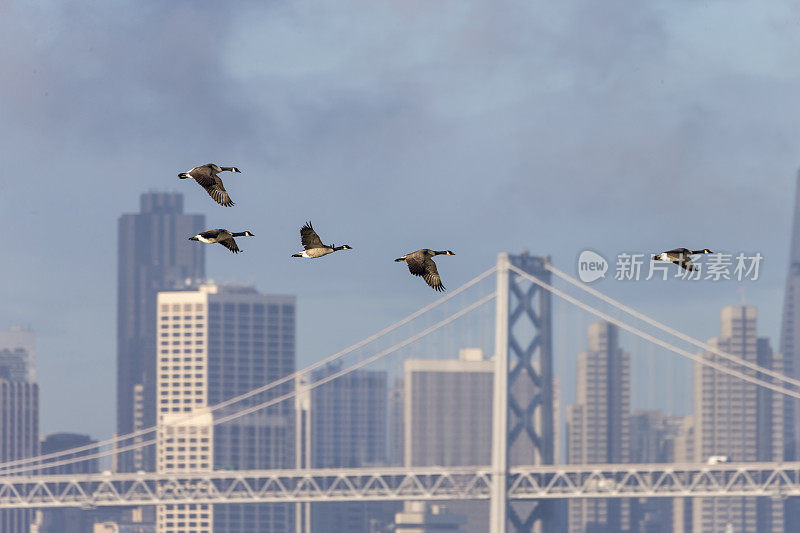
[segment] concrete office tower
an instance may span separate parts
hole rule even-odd
[[[92,512],[78,508],[58,508],[54,509],[45,509],[37,512],[37,533],[78,533],[93,529],[94,518]],[[55,453],[91,444],[96,442],[87,435],[68,433],[56,433],[46,436],[40,443],[40,453],[44,455]],[[92,458],[85,461],[43,469],[41,473],[49,475],[86,474],[98,472],[98,458]],[[97,451],[94,448],[85,451],[61,456],[64,460],[89,455]]]
[[[31,382],[35,381],[35,340],[33,332],[19,327],[13,327],[7,330],[0,330],[0,367],[6,367],[10,379],[17,381],[26,381]]]
[[[24,365],[20,368],[19,359],[26,357],[25,352],[14,349],[15,356],[7,358],[4,363],[0,363],[0,463],[39,455],[39,386],[26,378],[34,373]],[[33,510],[0,510],[0,531],[4,533],[28,533],[33,519]],[[12,345],[18,344],[15,340]]]
[[[155,393],[156,383],[155,359],[156,317],[156,296],[159,291],[180,288],[205,276],[205,248],[189,241],[188,237],[206,228],[203,214],[183,214],[183,198],[182,194],[149,192],[140,196],[140,213],[122,215],[118,222],[117,360],[117,435],[123,435],[138,429],[155,425],[156,419]],[[151,470],[155,467],[152,451],[147,454],[123,454],[118,459],[118,468],[123,471]],[[142,387],[139,398],[145,403],[136,407],[136,384]],[[141,410],[140,427],[135,420],[137,407]]]
[[[576,403],[567,407],[567,462],[573,464],[612,463],[623,463],[628,461],[630,440],[629,423],[630,401],[630,356],[619,348],[618,328],[608,322],[597,322],[590,325],[588,330],[589,350],[578,355]],[[570,533],[596,532],[613,533],[624,530],[628,523],[627,506],[618,500],[571,500],[568,505],[569,529]]]
[[[777,358],[776,370],[796,378],[800,377],[800,171],[798,171],[795,195],[794,213],[792,221],[789,257],[783,304],[782,322],[780,334],[780,352],[782,356]],[[779,400],[781,404],[784,442],[783,460],[798,460],[800,456],[800,400],[784,397]],[[787,499],[785,511],[785,519],[787,523],[800,523],[800,498],[795,497]]]
[[[784,295],[780,344],[781,361],[783,372],[796,378],[800,377],[800,172],[798,170],[795,197],[794,212],[792,222],[789,260]],[[786,437],[784,459],[789,460],[796,460],[800,455],[800,401],[786,398],[784,404],[785,433]]]
[[[669,463],[675,461],[675,441],[681,433],[683,418],[665,415],[659,410],[640,410],[630,415],[630,445],[629,462],[634,463]],[[674,533],[673,521],[674,517],[673,500],[668,498],[638,498],[629,500],[631,532],[644,531],[648,533]]]
[[[494,361],[485,359],[481,349],[461,349],[458,359],[409,359],[404,362],[404,449],[406,466],[452,466],[489,465],[491,461],[492,429],[492,404],[494,380]],[[485,533],[489,528],[489,511],[487,502],[451,502],[446,505],[454,513],[468,517],[464,530],[473,533]]]
[[[40,454],[45,455],[63,451],[92,444],[96,442],[88,435],[69,433],[55,433],[46,436],[41,442],[40,447]],[[98,472],[98,458],[91,458],[84,461],[42,469],[41,473],[47,475],[94,473]],[[85,456],[95,453],[97,449],[90,449],[84,451],[60,456],[60,458],[69,459]]]
[[[310,436],[311,466],[315,468],[352,468],[386,464],[387,446],[387,372],[378,370],[356,370],[313,389],[310,394],[310,414],[311,432]],[[352,533],[371,533],[378,525],[387,526],[391,524],[399,506],[389,502],[339,502],[311,504],[311,532],[316,533],[337,533],[345,531]],[[342,365],[329,365],[312,373],[311,381],[316,382],[338,372]]]
[[[781,405],[773,401],[771,392],[710,368],[695,364],[694,393],[696,425],[694,439],[695,461],[704,461],[711,456],[727,456],[732,462],[781,460],[773,446],[773,439],[781,434],[783,427],[772,427],[774,410]],[[765,498],[708,498],[693,501],[693,522],[695,531],[716,531],[728,524],[733,524],[738,533],[783,532],[782,504]],[[722,309],[720,337],[707,341],[711,346],[750,362],[770,367],[773,355],[766,340],[757,338],[757,310],[751,306],[729,306]],[[711,352],[706,352],[703,357],[726,365],[731,364]]]
[[[459,359],[407,359],[404,364],[405,380],[405,466],[452,466],[489,465],[491,456],[491,418],[492,414],[493,362],[484,358],[480,349],[462,349]]]
[[[311,390],[311,436],[312,468],[340,467],[349,468],[386,463],[387,413],[387,375],[386,371],[356,370]],[[312,382],[316,382],[341,370],[340,365],[329,365],[312,373]]]
[[[461,531],[460,526],[466,523],[466,516],[452,513],[443,505],[432,505],[422,501],[405,501],[402,510],[396,514],[394,533],[427,533],[456,532]]]
[[[294,464],[294,406],[292,401],[285,401],[252,414],[214,426],[214,421],[247,406],[257,404],[293,391],[293,383],[289,382],[240,403],[211,413],[212,406],[290,374],[295,371],[295,297],[259,294],[254,288],[205,284],[194,290],[160,292],[157,299],[159,436],[157,470],[164,472],[184,470],[293,468]],[[157,530],[161,532],[185,531],[244,532],[285,532],[293,528],[293,514],[288,504],[239,504],[210,507],[205,505],[159,506]]]
[[[682,417],[677,417],[678,430],[674,440],[673,460],[677,463],[686,463],[695,462],[695,418],[692,414]],[[673,533],[692,533],[693,498],[673,498]]]

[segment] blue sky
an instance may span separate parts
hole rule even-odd
[[[298,294],[300,361],[317,360],[433,300],[434,294],[390,260],[419,247],[451,249],[458,255],[439,266],[446,285],[454,288],[492,264],[498,251],[550,253],[558,267],[574,273],[576,255],[588,247],[610,257],[621,251],[653,252],[680,246],[763,253],[763,278],[746,286],[747,302],[760,306],[760,331],[776,344],[796,171],[800,163],[800,62],[800,7],[789,1],[526,2],[317,0],[293,2],[3,2],[0,6],[0,135],[5,173],[0,181],[0,219],[7,235],[0,289],[0,327],[27,325],[37,331],[44,431],[73,430],[106,436],[113,426],[117,216],[138,209],[138,194],[147,190],[181,190],[189,212],[205,213],[210,226],[252,230],[257,236],[240,257],[208,249],[208,271],[215,279],[254,283],[263,291]],[[702,339],[717,334],[720,306],[740,301],[736,284],[622,283],[603,281],[597,287]],[[238,166],[243,172],[227,179],[236,208],[220,209],[197,187],[177,179],[176,173],[209,161]],[[301,265],[288,259],[298,246],[297,228],[310,218],[324,239],[354,246],[352,254]]]

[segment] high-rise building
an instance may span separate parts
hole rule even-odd
[[[678,425],[677,433],[673,441],[674,445],[673,450],[673,460],[677,463],[682,463],[695,462],[696,455],[694,451],[695,443],[695,419],[694,415],[688,415],[683,417],[677,417],[676,422]],[[693,500],[693,498],[674,498],[672,503],[673,507],[673,533],[692,533]]]
[[[800,171],[798,171],[795,197],[794,212],[792,221],[789,262],[784,295],[780,344],[780,351],[782,358],[783,372],[796,378],[800,377]],[[800,401],[787,398],[785,411],[786,427],[785,460],[795,460],[800,456]]]
[[[708,367],[695,364],[694,394],[696,423],[694,441],[695,460],[703,461],[712,456],[724,456],[733,461],[780,461],[782,452],[774,448],[774,439],[781,439],[783,426],[773,427],[774,409],[780,409],[780,402],[774,402],[771,391],[763,391],[756,386]],[[763,498],[710,498],[694,500],[693,505],[693,523],[695,531],[711,531],[729,524],[734,525],[737,532],[746,533],[783,532],[782,502]],[[770,368],[773,355],[767,340],[757,338],[757,311],[754,306],[741,306],[723,307],[721,314],[721,328],[719,337],[709,340],[708,344],[716,349],[760,365]],[[705,352],[704,358],[725,365],[730,363],[712,352]]]
[[[184,214],[182,194],[149,192],[140,196],[140,213],[122,215],[118,222],[117,365],[117,435],[127,434],[135,430],[156,425],[155,391],[156,385],[156,296],[159,291],[179,288],[203,278],[205,274],[204,258],[205,248],[189,241],[188,237],[204,229],[204,216],[199,214]],[[145,454],[122,454],[118,459],[118,469],[125,471],[154,468],[152,450]],[[139,398],[145,403],[137,405],[136,385],[140,385]],[[135,421],[139,409],[139,426]]]
[[[800,169],[797,174],[794,209],[791,230],[790,250],[783,304],[782,321],[780,336],[780,363],[776,365],[776,370],[796,378],[800,378]],[[800,456],[800,400],[784,397],[780,400],[781,404],[784,442],[783,460],[797,460]],[[786,500],[785,513],[786,523],[800,523],[800,498],[795,497]]]
[[[79,533],[91,530],[94,522],[93,512],[77,508],[56,508],[54,509],[46,509],[37,512],[37,533]],[[40,443],[40,454],[46,455],[92,444],[96,442],[87,435],[68,433],[57,433],[46,436]],[[41,473],[48,475],[80,474],[98,473],[98,458],[92,458],[84,461],[42,469]],[[59,458],[70,459],[93,454],[97,449],[89,449],[84,451],[64,455]]]
[[[46,455],[89,445],[97,442],[88,435],[69,433],[55,433],[46,436],[41,442],[40,447],[40,454]],[[98,458],[91,458],[84,461],[42,469],[40,473],[48,475],[69,474],[86,474],[98,472]],[[97,449],[89,449],[83,451],[59,456],[59,459],[71,459],[88,455],[95,453]]]
[[[4,367],[10,379],[17,381],[26,381],[31,382],[35,381],[35,340],[33,332],[19,327],[13,327],[7,330],[0,330],[0,367]]]
[[[460,466],[489,464],[491,456],[491,429],[493,378],[494,369],[493,362],[484,358],[481,349],[465,349],[460,352],[460,359],[407,359],[404,364],[405,434],[405,466]]]
[[[311,431],[310,435],[311,463],[312,468],[351,468],[387,464],[387,372],[379,370],[356,370],[326,383],[312,390],[310,411]],[[385,502],[368,503],[362,502],[335,502],[311,504],[311,532],[316,533],[338,533],[344,531],[355,533],[370,533],[377,525],[387,526],[391,524],[398,505]],[[316,382],[334,374],[341,369],[341,365],[329,365],[312,373],[312,382]]]
[[[375,370],[355,370],[311,390],[311,462],[313,468],[329,468],[334,467],[351,468],[386,463],[387,411],[387,372]],[[340,365],[328,365],[312,373],[312,382],[316,382],[341,370]]]
[[[618,327],[603,321],[590,324],[588,332],[588,351],[578,354],[576,404],[567,407],[567,462],[572,464],[623,463],[628,461],[630,446],[629,416],[630,412],[630,356],[619,348]],[[570,500],[568,507],[569,533],[613,533],[621,531],[628,526],[627,506],[623,506],[619,500],[606,499],[590,500]]]
[[[450,466],[489,465],[491,461],[492,404],[494,380],[494,361],[483,358],[482,349],[461,349],[458,359],[407,359],[404,363],[404,449],[406,466]],[[453,513],[467,516],[465,531],[483,533],[488,530],[488,505],[484,502],[451,501],[446,504]],[[421,531],[435,531],[433,524]]]
[[[632,413],[629,418],[630,436],[630,444],[629,461],[633,463],[666,463],[675,461],[675,442],[681,432],[683,417],[668,416],[657,410],[640,410]],[[637,498],[629,500],[630,510],[630,532],[665,533],[673,533],[674,508],[672,498]]]
[[[37,456],[39,452],[39,386],[30,379],[34,374],[32,367],[33,355],[33,338],[31,333],[16,329],[5,332],[0,337],[0,364],[0,463]],[[0,511],[0,530],[4,533],[28,533],[33,519],[33,511],[26,509]]]
[[[253,288],[205,284],[194,290],[160,292],[157,298],[158,364],[157,384],[159,419],[157,466],[160,473],[185,470],[293,468],[294,464],[294,404],[287,400],[242,417],[214,424],[228,415],[245,407],[258,404],[291,392],[294,385],[291,381],[212,413],[212,406],[293,373],[295,369],[295,298],[291,296],[262,295]],[[165,533],[189,530],[199,532],[212,530],[217,533],[284,532],[292,529],[293,513],[287,504],[236,504],[211,507],[206,505],[159,506],[157,531]]]

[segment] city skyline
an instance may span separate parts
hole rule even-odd
[[[217,352],[218,359],[215,364],[218,365],[223,361],[219,357],[223,352],[227,353],[226,361],[235,362],[230,357],[237,349],[241,351],[244,337],[237,340],[236,337],[228,338],[230,334],[237,333],[240,337],[243,332],[248,336],[250,329],[250,324],[249,319],[250,313],[249,304],[243,308],[241,303],[234,303],[222,305],[216,304],[216,311],[215,304],[197,304],[196,300],[195,291],[190,289],[186,289],[178,292],[164,292],[160,293],[159,298],[172,296],[175,300],[166,301],[158,306],[160,315],[158,320],[159,328],[159,352],[162,358],[169,357],[170,352],[173,358],[177,357],[176,361],[183,361],[187,356],[191,359],[197,357],[197,352],[204,350],[204,338],[194,338],[204,331],[200,327],[201,323],[193,323],[197,320],[204,319],[204,313],[206,308],[208,308],[210,322],[209,332],[215,332],[219,337],[216,342],[210,336],[208,342],[211,353]],[[429,367],[431,371],[438,369],[444,370],[452,367],[452,370],[457,370],[457,365],[474,364],[485,365],[480,368],[491,371],[493,367],[492,359],[486,359],[479,349],[462,350],[459,359],[448,358],[443,360],[431,360],[427,361],[413,358],[405,360],[406,374],[410,368],[415,368],[415,365],[422,365],[419,370],[423,370]],[[589,331],[590,349],[601,349],[605,346],[612,348],[618,344],[615,336],[599,334],[596,323]],[[181,395],[186,399],[180,400],[181,392],[188,392],[186,391],[173,391],[175,397],[173,401],[168,398],[162,398],[162,402],[166,401],[168,405],[177,401],[177,407],[181,413],[187,409],[181,404],[190,399],[194,404],[198,401],[203,402],[203,398],[196,397],[188,391],[190,397],[186,398],[186,394]],[[234,286],[229,288],[224,288],[222,293],[229,292],[231,297],[236,300],[256,294],[253,288],[238,286]],[[764,339],[759,339],[759,355],[756,359],[761,365],[771,366],[772,362],[768,359],[773,355]],[[452,414],[455,421],[464,416],[461,410],[472,402],[468,397],[463,400],[453,404],[448,409]],[[730,336],[730,332],[745,331],[749,333],[751,328],[745,328],[723,321],[723,333]],[[530,256],[523,255],[521,256],[513,256],[512,261],[512,265],[516,263],[532,265],[541,258],[534,258]],[[200,293],[214,294],[220,291],[215,285],[206,285],[200,287]],[[519,323],[516,327],[517,331],[515,339],[509,338],[510,346],[517,346],[513,343],[520,342],[527,343],[524,336],[520,338]],[[472,385],[467,387],[456,387],[454,391],[456,394],[476,392],[476,388]],[[231,377],[237,375],[251,377],[249,373],[245,374],[237,373],[235,367],[239,364],[236,363],[229,369],[224,370],[225,377],[232,371]],[[531,293],[526,291],[518,292],[516,288],[517,282],[512,281],[511,286],[512,292],[520,297],[523,293],[531,297]],[[252,349],[258,350],[259,341],[258,336],[258,328],[254,328],[255,336],[252,341]],[[646,517],[657,511],[657,507],[652,506],[641,508]],[[244,391],[250,390],[257,383],[264,382],[264,379],[257,379],[255,383],[249,384],[240,390]],[[223,384],[225,380],[219,381],[220,374],[217,378],[211,379],[210,374],[207,380],[208,384],[217,383]],[[223,315],[230,315],[230,318],[221,321],[219,317],[214,318],[214,314],[223,311]],[[251,342],[248,338],[244,343],[245,352],[242,352],[243,355],[250,350]],[[469,441],[476,441],[473,437],[468,439],[457,439],[453,442],[446,445],[455,444],[462,440]],[[503,258],[507,255],[502,253],[498,259],[498,265],[504,264]],[[235,391],[231,390],[228,396],[223,395],[218,398],[214,403],[218,402],[225,397],[229,397]],[[723,308],[723,318],[730,309],[738,309],[735,307]],[[406,421],[405,428],[413,428],[413,422]],[[271,322],[265,322],[267,329],[272,329],[273,325]],[[293,327],[295,313],[291,312],[291,324]],[[610,387],[609,390],[619,392],[620,387]],[[411,384],[412,382],[407,374],[404,380],[407,383]],[[475,506],[467,508],[473,511],[477,511],[480,507]],[[509,332],[514,328],[515,319],[513,318]],[[782,445],[773,449],[779,453],[782,449]],[[540,324],[547,323],[550,319],[543,316],[544,320]],[[488,428],[490,424],[486,423],[484,432],[488,434]],[[271,343],[270,341],[269,345],[280,346],[281,342]],[[781,425],[781,417],[778,416],[774,419]],[[274,325],[274,329],[279,332],[278,321]],[[238,323],[229,321],[235,317],[238,317]],[[467,429],[463,421],[460,425],[461,429]],[[545,305],[541,308],[543,312],[550,307]],[[199,385],[193,382],[188,384],[193,387]],[[314,378],[316,380],[324,376],[324,373]],[[475,527],[473,520],[470,520],[471,527]],[[255,306],[252,310],[258,314],[258,310]],[[466,462],[476,462],[475,458]],[[434,459],[434,462],[440,462],[440,459]],[[519,366],[519,368],[524,368],[524,363]],[[624,386],[621,394],[625,395]],[[384,386],[383,395],[387,392]],[[443,397],[447,398],[451,394],[447,394]],[[459,424],[457,424],[454,430],[459,428]],[[712,341],[712,347],[717,345]],[[519,352],[519,347],[513,349]],[[487,440],[478,438],[477,441]],[[523,391],[518,389],[517,394]],[[530,456],[524,459],[531,460]],[[485,462],[478,459],[476,460],[479,462]],[[449,397],[447,401],[453,401]],[[768,415],[767,419],[773,418]],[[193,315],[200,313],[197,317]],[[211,322],[217,321],[215,325]],[[174,329],[183,327],[185,329]],[[162,366],[162,373],[165,367]],[[521,344],[518,346],[523,346],[526,344]],[[166,361],[161,361],[161,365]],[[763,343],[764,348],[760,347]],[[222,340],[226,341],[220,344]],[[243,316],[245,321],[242,322]],[[170,303],[172,305],[164,305]],[[488,402],[484,401],[484,405]],[[437,425],[441,425],[440,421]],[[441,441],[444,443],[448,441]]]
[[[163,5],[146,10],[81,5],[72,11],[53,4],[37,10],[13,1],[3,22],[4,67],[17,75],[0,83],[0,95],[9,103],[4,138],[8,164],[24,177],[5,180],[0,215],[4,227],[25,228],[0,289],[0,329],[18,324],[38,331],[46,413],[43,428],[108,435],[116,423],[112,406],[100,406],[89,420],[70,413],[91,407],[90,399],[68,385],[79,380],[104,397],[114,395],[114,223],[120,213],[135,211],[138,195],[150,189],[184,193],[187,212],[205,214],[210,227],[247,225],[257,236],[248,243],[246,261],[209,253],[208,271],[221,281],[256,283],[263,292],[296,294],[302,301],[299,361],[312,361],[401,317],[432,297],[384,262],[421,246],[445,246],[459,254],[446,265],[448,283],[455,287],[491,263],[501,250],[551,254],[559,267],[571,270],[580,251],[591,248],[610,256],[622,251],[654,252],[680,246],[763,253],[762,281],[746,285],[747,301],[760,305],[765,336],[778,338],[795,173],[800,157],[795,142],[799,121],[791,104],[800,77],[794,56],[798,45],[789,2],[688,5],[610,5],[601,11],[581,0],[539,11],[523,2],[509,1],[490,18],[480,3],[415,6],[419,11],[393,4],[356,9],[352,16],[364,30],[350,33],[332,14],[354,6],[209,6]],[[736,284],[703,284],[704,301],[678,305],[653,304],[674,291],[689,298],[697,284],[623,284],[598,282],[633,305],[701,338],[714,330],[714,311],[737,300]],[[319,265],[293,263],[298,228],[308,219],[351,242],[354,252],[325,262],[326,276],[316,276]],[[211,160],[241,168],[227,183],[239,195],[235,212],[215,205],[199,187],[176,178],[178,173]],[[52,236],[61,220],[84,228],[86,246]],[[170,42],[169,50],[143,48],[130,28],[147,29],[147,44]],[[305,189],[321,200],[313,212],[297,212]],[[194,23],[218,25],[216,38],[196,39]],[[202,130],[189,127],[204,109],[218,127]],[[203,91],[185,91],[183,80],[201,74]],[[527,23],[535,29],[551,18],[561,21],[540,32],[516,31]],[[405,217],[401,205],[419,205],[420,217]],[[106,32],[74,32],[88,21]],[[681,205],[686,216],[674,217],[671,205]],[[354,321],[325,320],[340,315],[359,317]],[[57,399],[75,396],[73,407]],[[261,53],[278,48],[291,54]]]
[[[533,3],[520,0],[443,2],[338,0],[219,3],[171,2],[35,3],[9,0],[0,9],[0,111],[6,176],[0,185],[0,222],[10,236],[0,286],[0,533],[50,533],[54,529],[119,528],[142,533],[214,532],[379,533],[436,522],[464,533],[699,533],[789,533],[800,519],[800,353],[800,107],[794,105],[800,92],[800,8],[789,0]],[[439,294],[392,260],[419,249],[453,250],[435,265],[447,290]],[[294,258],[302,224],[314,224],[324,239],[353,249],[312,260]],[[208,163],[220,169],[233,203],[210,197],[185,171]],[[188,239],[214,227],[246,233],[241,252]],[[693,272],[652,255],[675,248],[698,251]],[[727,278],[737,255],[758,259],[758,275]],[[41,453],[67,454],[62,464],[42,463]]]

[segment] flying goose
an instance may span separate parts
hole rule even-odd
[[[210,196],[218,203],[223,206],[229,207],[234,205],[234,204],[224,187],[222,180],[218,176],[218,172],[228,171],[236,173],[240,173],[239,169],[235,167],[221,167],[212,163],[200,166],[178,175],[180,179],[192,178],[205,189]]]
[[[233,233],[225,229],[214,229],[204,231],[188,239],[191,240],[197,241],[209,244],[214,243],[219,243],[234,253],[239,253],[240,251],[234,238],[235,237],[249,236],[247,237],[255,236],[249,231],[239,232]]]
[[[693,251],[685,248],[678,248],[653,255],[651,259],[656,260],[671,262],[689,271],[695,270],[695,267],[691,260],[691,255],[702,254],[709,254],[713,253],[709,249],[697,250]]]
[[[412,275],[423,277],[426,283],[435,290],[440,292],[445,290],[440,277],[435,263],[432,258],[437,255],[456,255],[451,251],[436,251],[428,249],[422,249],[395,259],[396,262],[405,261]]]
[[[314,230],[310,221],[300,229],[301,239],[301,243],[304,248],[303,252],[291,255],[292,257],[313,258],[318,258],[340,250],[346,250],[353,249],[348,245],[344,245],[337,247],[333,244],[329,245],[324,245],[320,238]]]

